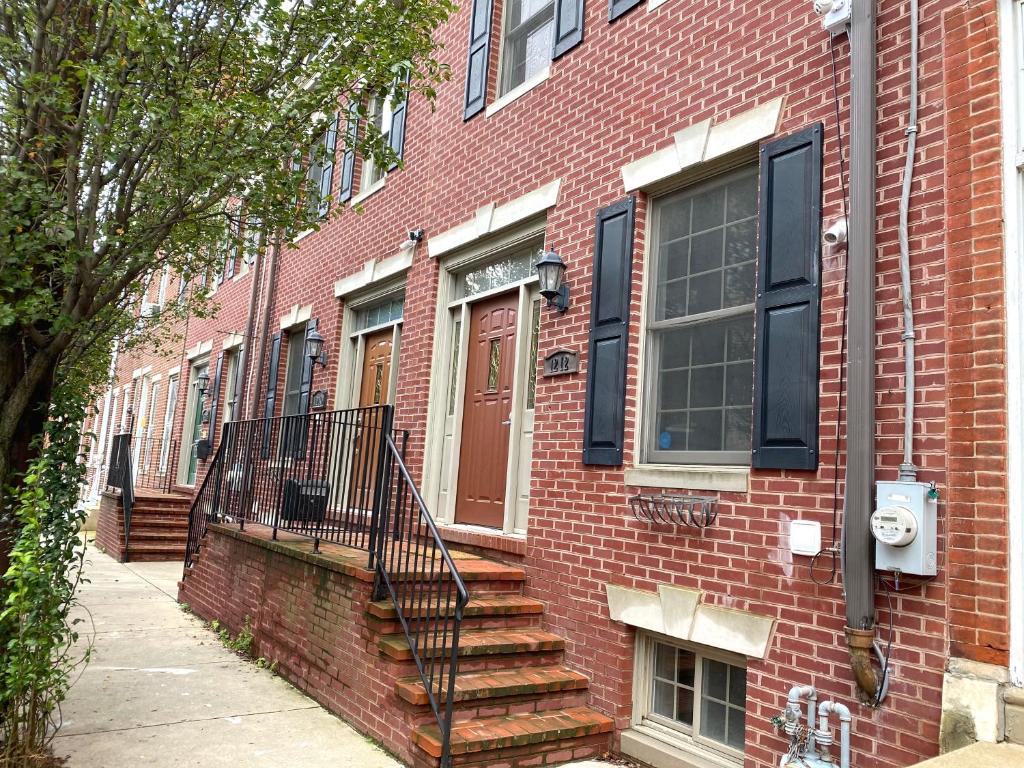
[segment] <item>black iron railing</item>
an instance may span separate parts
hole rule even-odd
[[[131,517],[134,504],[134,491],[131,444],[131,433],[122,433],[113,436],[107,474],[107,486],[121,491],[121,497],[124,519],[124,547],[122,555],[122,562],[127,562],[130,539]]]
[[[315,552],[324,541],[367,551],[369,568],[375,572],[375,599],[391,598],[443,738],[442,766],[449,766],[449,738],[458,661],[459,631],[469,593],[404,463],[404,450],[408,434],[392,432],[393,408],[387,405],[228,423],[191,508],[185,566],[190,569],[210,521],[268,526],[276,539],[280,530],[312,539]]]
[[[449,746],[454,697],[454,687],[458,667],[459,633],[465,607],[469,599],[468,592],[391,435],[386,435],[379,520],[374,529],[374,548],[370,560],[377,577],[377,598],[390,597],[404,632],[442,736],[442,767],[450,764]]]

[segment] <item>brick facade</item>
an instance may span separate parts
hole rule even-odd
[[[538,357],[563,347],[582,351],[580,375],[538,380],[535,436],[530,477],[530,520],[527,538],[492,550],[493,536],[458,533],[459,545],[526,568],[526,595],[546,603],[545,626],[566,639],[566,664],[590,677],[589,704],[614,718],[617,732],[629,727],[632,708],[634,630],[609,618],[606,583],[651,591],[664,584],[700,588],[710,603],[776,619],[769,655],[749,662],[745,768],[776,766],[786,744],[769,725],[792,685],[811,684],[854,709],[854,764],[897,768],[936,754],[944,670],[948,655],[1006,665],[1009,643],[1003,292],[997,23],[995,0],[927,0],[921,4],[920,129],[910,217],[910,241],[918,354],[915,458],[921,478],[939,489],[939,576],[925,584],[875,596],[880,640],[894,624],[890,696],[878,710],[859,704],[843,639],[844,607],[841,585],[812,582],[809,558],[789,554],[788,524],[793,518],[819,521],[828,545],[836,502],[833,454],[846,431],[837,430],[844,250],[824,248],[822,259],[819,468],[817,472],[751,471],[747,492],[720,492],[718,523],[702,535],[636,522],[625,501],[631,494],[666,490],[626,485],[625,470],[637,463],[643,291],[651,197],[639,192],[634,246],[624,468],[597,468],[581,464],[595,212],[625,197],[621,166],[670,145],[674,132],[707,118],[717,124],[777,97],[784,98],[777,138],[820,121],[825,125],[823,219],[827,224],[843,212],[829,37],[807,3],[673,0],[650,10],[645,3],[611,24],[604,4],[588,0],[583,43],[552,63],[549,78],[503,109],[462,122],[468,4],[439,32],[454,78],[439,90],[436,111],[414,99],[409,106],[403,169],[390,173],[382,189],[279,254],[273,285],[265,263],[256,305],[248,306],[253,272],[220,286],[215,319],[189,319],[180,347],[159,358],[137,353],[119,363],[119,382],[137,368],[182,366],[174,434],[183,433],[188,363],[182,351],[210,341],[214,360],[229,332],[243,333],[249,312],[269,313],[271,334],[293,307],[311,305],[330,358],[313,383],[335,399],[341,348],[350,332],[333,284],[360,271],[366,261],[393,256],[408,229],[423,227],[428,238],[471,219],[482,205],[505,203],[560,178],[559,202],[546,214],[545,242],[565,259],[572,303],[564,315],[542,310]],[[907,128],[907,4],[881,0],[878,15],[878,124],[876,345],[876,477],[894,480],[902,451],[903,356],[896,221]],[[423,471],[441,266],[420,244],[407,274],[395,422],[410,433],[408,462],[418,480]],[[228,561],[236,568],[230,601],[213,588],[203,610],[235,624],[259,599],[273,561],[225,551],[223,541],[201,557],[212,584],[221,584]],[[849,131],[849,43],[840,35],[834,41],[844,148]],[[252,344],[248,412],[266,385],[258,339]],[[365,723],[339,689],[326,700],[375,734],[385,725]],[[275,638],[283,657],[301,652],[303,632]],[[495,97],[498,21],[494,24],[489,104]],[[310,597],[297,587],[292,598],[274,593],[275,605]]]

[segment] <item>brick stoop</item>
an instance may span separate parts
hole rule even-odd
[[[470,603],[466,606],[458,650],[459,668],[454,687],[451,744],[452,764],[458,766],[526,766],[551,765],[598,755],[608,750],[614,721],[586,706],[589,678],[560,664],[566,640],[541,628],[544,604],[521,595],[525,573],[519,568],[481,559],[459,562],[460,573],[469,573]],[[420,723],[412,732],[416,768],[435,768],[440,762],[442,746],[439,728],[429,706],[427,691],[417,674],[398,677],[393,688],[398,700],[412,711]],[[397,632],[378,637],[378,649],[385,658],[404,666],[411,666],[411,652],[405,635]],[[395,608],[385,601],[368,605],[367,611],[384,629],[396,619]],[[430,656],[450,654],[450,646],[430,649]],[[508,592],[509,584],[516,584],[516,592]]]
[[[248,624],[254,635],[253,651],[277,663],[279,675],[386,746],[414,768],[439,768],[442,747],[439,728],[394,605],[389,600],[372,601],[373,575],[365,552],[325,542],[313,553],[310,540],[252,525],[241,531],[236,527],[212,523],[199,555],[180,586],[179,598],[205,619],[217,618],[233,632]],[[562,664],[566,639],[543,629],[545,604],[523,595],[524,570],[457,550],[450,553],[469,589],[471,599],[464,609],[453,698],[452,763],[456,766],[516,768],[553,765],[601,755],[611,746],[612,719],[588,707],[589,677]],[[430,658],[443,658],[452,647],[429,647]],[[423,613],[404,617],[411,623],[430,618]],[[411,572],[391,574],[397,580],[412,577]]]
[[[586,707],[575,707],[562,710],[512,715],[459,722],[453,725],[451,735],[453,766],[485,766],[550,765],[600,754],[607,747],[608,735],[613,729],[612,719]],[[414,734],[414,743],[429,757],[439,761],[443,747],[437,725],[420,726]],[[429,761],[417,761],[424,765],[436,764]]]
[[[119,560],[136,561],[168,561],[183,560],[187,540],[189,511],[192,499],[182,494],[168,494],[139,490],[133,508],[128,555],[125,559],[124,512],[119,493],[104,492],[101,502],[95,542],[98,548]]]

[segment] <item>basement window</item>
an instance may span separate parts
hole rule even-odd
[[[640,632],[637,637],[637,656],[634,680],[634,724],[647,735],[689,752],[699,751],[742,764],[745,739],[746,669],[742,658],[697,646],[689,647],[669,642],[660,636]]]

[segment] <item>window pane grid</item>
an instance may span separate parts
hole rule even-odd
[[[744,668],[701,656],[686,649],[655,641],[651,647],[651,675],[650,714],[700,740],[711,742],[743,752],[745,742],[746,672]]]
[[[503,93],[513,89],[538,73],[550,62],[554,13],[554,2],[536,2],[529,0],[512,0],[507,8],[503,46]]]
[[[658,240],[653,249],[657,263],[652,316],[647,324],[652,343],[654,423],[649,425],[648,451],[664,460],[666,453],[684,459],[683,453],[719,456],[723,462],[749,449],[753,379],[753,306],[756,253],[756,169],[752,168],[657,203],[655,220]]]

